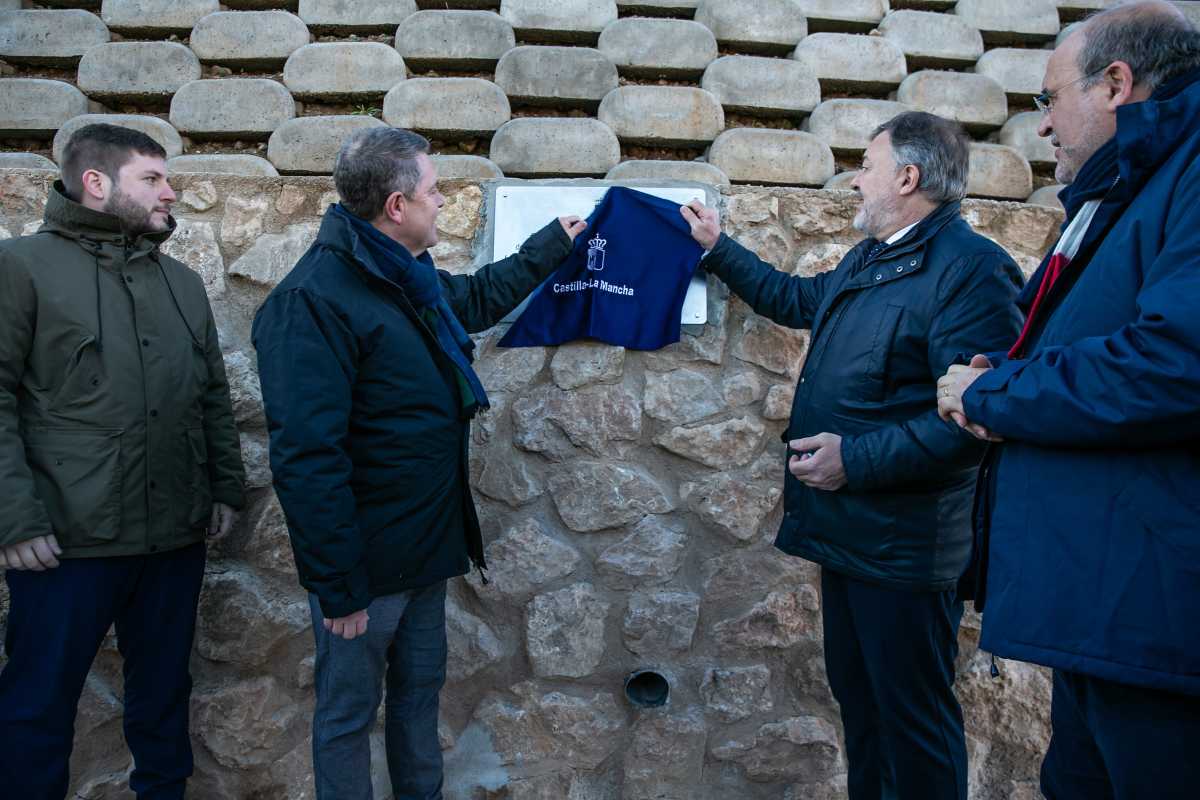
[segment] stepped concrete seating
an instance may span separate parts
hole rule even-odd
[[[395,47],[410,69],[492,70],[503,54],[517,45],[512,26],[495,12],[474,10],[422,10],[405,19],[396,30]]]
[[[299,0],[297,13],[314,34],[334,33],[338,34],[372,32],[382,32],[393,33],[401,22],[418,10],[416,3],[412,0]]]
[[[662,77],[693,79],[700,77],[707,66],[717,58],[718,48],[714,35],[706,26],[691,20],[639,17],[630,17],[617,20],[606,26],[600,35],[597,48],[616,65],[621,73],[633,76]]]
[[[90,47],[109,42],[110,31],[97,15],[84,10],[75,9],[53,10],[30,10],[0,10],[0,58],[10,62],[59,66],[74,66]]]
[[[868,32],[877,26],[889,9],[888,0],[796,0],[799,12],[805,16],[810,31],[825,32]]]
[[[284,65],[283,81],[294,97],[305,100],[314,99],[331,99],[362,100],[383,95],[406,77],[405,63],[395,49],[379,42],[333,42],[308,44],[293,52]]]
[[[725,127],[724,113],[721,104],[713,94],[701,88],[674,86],[650,86],[628,85],[613,90],[603,99],[597,113],[598,119],[610,127],[622,143],[687,147],[710,144]]]
[[[190,46],[202,62],[240,67],[273,68],[282,66],[293,52],[310,42],[308,27],[297,15],[278,10],[262,11],[228,11],[213,13],[199,20],[194,27],[190,39]]]
[[[0,170],[10,169],[33,170],[50,170],[57,171],[58,167],[54,162],[38,154],[19,152],[0,152]]]
[[[1002,128],[997,138],[999,143],[1013,148],[1034,166],[1053,166],[1057,162],[1049,137],[1040,137],[1037,132],[1043,116],[1039,111],[1031,111],[1016,114],[1008,120]]]
[[[1049,49],[997,48],[988,51],[977,62],[974,69],[976,73],[990,77],[1003,87],[1011,104],[1021,108],[1033,108],[1032,98],[1041,92],[1046,66],[1052,53]]]
[[[708,152],[708,162],[721,169],[733,182],[775,185],[821,186],[835,174],[834,157],[829,147],[814,135],[806,132],[749,128],[737,128],[722,133],[713,143]]]
[[[161,41],[122,41],[100,44],[87,49],[79,63],[76,83],[81,90],[94,99],[124,102],[140,101],[163,104],[184,84],[200,78],[202,74],[200,62],[190,48],[180,43]]]
[[[1059,32],[1060,24],[1055,0],[958,0],[954,12],[980,31],[985,42],[990,45],[999,45],[1019,43],[1039,43],[1053,40]]]
[[[500,14],[512,25],[519,39],[531,42],[561,43],[565,42],[595,44],[602,29],[619,17],[615,0],[501,0]]]
[[[170,106],[170,121],[178,131],[194,138],[265,140],[282,123],[296,116],[295,102],[284,85],[273,80],[254,78],[223,78],[197,80],[184,85],[173,95]]]
[[[639,160],[623,161],[610,170],[604,178],[614,181],[662,180],[671,181],[692,181],[720,187],[730,185],[730,180],[720,169],[708,163],[699,161]]]
[[[952,11],[957,1],[958,0],[891,0],[890,5],[892,9],[901,10],[915,10],[945,12]]]
[[[101,19],[111,30],[124,34],[143,36],[165,35],[171,33],[187,34],[202,17],[220,10],[219,0],[104,0],[101,4]]]
[[[1056,4],[1060,18],[1063,22],[1072,22],[1083,18],[1089,14],[1112,5],[1112,0],[1057,0]]]
[[[0,78],[0,135],[40,139],[50,139],[59,128],[71,118],[88,113],[89,106],[87,97],[75,87],[63,81],[31,78]]]
[[[628,15],[669,16],[683,16],[692,17],[701,0],[617,0],[617,6],[620,13]]]
[[[419,10],[487,10],[498,11],[500,4],[500,0],[415,0]]]
[[[604,96],[619,85],[618,68],[598,50],[592,48],[559,46],[535,46],[525,45],[509,50],[499,61],[495,74],[496,82],[512,102],[525,105],[596,110]]]
[[[78,130],[90,124],[103,123],[127,128],[144,133],[161,145],[170,159],[183,153],[182,139],[177,131],[167,121],[154,116],[121,114],[85,114],[70,119],[59,128],[54,137],[52,147],[52,156],[56,162],[61,163],[63,152],[68,141]]]
[[[970,165],[967,191],[970,196],[1024,201],[1032,192],[1032,173],[1029,163],[1014,149],[1004,145],[973,142],[970,149]]]
[[[828,180],[823,187],[826,190],[849,191],[853,191],[852,181],[858,176],[858,170],[851,170],[838,173]]]
[[[269,161],[260,157],[241,154],[196,154],[173,157],[167,161],[167,174],[190,173],[206,173],[236,175],[254,177],[278,177],[279,173]]]
[[[711,29],[720,44],[749,53],[762,53],[784,55],[790,52],[808,33],[807,21],[794,0],[701,0],[694,19]]]
[[[1032,204],[1063,210],[1062,204],[1058,198],[1058,193],[1065,187],[1061,184],[1051,184],[1035,190],[1031,193],[1025,202]]]
[[[880,125],[901,113],[912,110],[909,106],[898,102],[883,100],[845,98],[828,100],[820,104],[806,121],[805,128],[839,154],[856,156],[861,154],[869,144],[872,132]]]
[[[792,59],[801,64],[807,72],[817,78],[823,92],[885,93],[895,89],[907,76],[905,55],[895,43],[881,36],[839,33],[814,33],[799,42],[792,55]]]
[[[1178,9],[1196,26],[1200,29],[1200,0],[1174,0],[1173,5]]]
[[[930,70],[912,73],[901,85],[897,93],[897,100],[914,108],[958,121],[971,133],[979,134],[1002,127],[1008,116],[1007,98],[1002,87],[990,78],[978,74]]]
[[[821,86],[806,65],[786,59],[752,56],[733,55],[719,58],[709,65],[702,78],[701,87],[715,95],[726,112],[775,117],[800,117],[812,111],[820,102]]]
[[[19,10],[22,8],[22,4],[21,0],[0,0],[0,11]]]
[[[508,176],[536,178],[561,176],[578,177],[588,176],[601,177],[620,161],[620,145],[616,135],[607,125],[595,119],[585,118],[529,118],[513,119],[497,130],[491,141],[490,158]]]
[[[410,78],[396,85],[384,96],[383,117],[387,123],[396,127],[419,130],[437,138],[464,138],[493,133],[510,119],[511,111],[509,102],[503,91],[493,82],[477,78]]]
[[[360,115],[333,115],[294,118],[283,123],[270,135],[266,157],[281,174],[314,173],[331,174],[338,151],[347,137],[360,130],[373,127],[386,127],[383,122],[370,116]]]
[[[975,63],[984,53],[984,44],[980,32],[965,19],[955,15],[929,11],[900,10],[889,13],[877,28],[883,37],[900,47],[907,59],[908,67],[914,71],[931,68],[962,68]]]
[[[483,181],[501,178],[505,177],[503,171],[491,160],[482,156],[452,154],[448,155],[431,155],[439,179],[450,180],[464,180]]]

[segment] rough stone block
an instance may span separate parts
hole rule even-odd
[[[178,156],[167,161],[168,174],[187,173],[201,173],[235,175],[253,177],[278,177],[279,173],[268,160],[255,156],[238,154],[197,154]]]
[[[332,172],[334,161],[342,144],[348,136],[365,128],[385,126],[382,121],[366,115],[342,115],[300,117],[283,122],[271,135],[268,144],[267,157],[280,173],[309,173],[328,174]]]
[[[57,171],[58,167],[53,161],[38,154],[21,152],[1,152],[0,157],[0,170],[10,169],[33,170],[50,170]]]
[[[897,93],[897,100],[917,109],[955,120],[973,133],[995,129],[1003,125],[1008,115],[1007,100],[1003,88],[992,79],[982,75],[932,70],[924,70],[911,75],[901,84]]]
[[[395,49],[379,42],[338,42],[309,44],[299,48],[288,57],[283,73],[283,82],[296,98],[333,99],[383,95],[407,77],[405,63]]]
[[[605,27],[600,36],[598,49],[626,74],[640,76],[690,78],[700,76],[718,54],[717,42],[713,34],[706,26],[691,20],[629,17],[617,20]]]
[[[500,88],[492,82],[476,78],[415,78],[399,83],[385,95],[383,110],[384,121],[393,126],[430,132],[440,137],[455,136],[470,136],[493,132],[510,119],[511,113],[508,99]]]
[[[295,103],[285,86],[269,79],[228,78],[193,81],[181,87],[172,98],[170,109],[170,122],[180,131],[188,135],[212,138],[244,138],[265,139],[281,123],[296,116]]]
[[[0,57],[11,62],[54,65],[71,65],[76,63],[88,48],[108,42],[110,38],[109,30],[97,15],[80,9],[40,10],[0,10]]]
[[[593,43],[604,28],[618,18],[616,0],[501,0],[500,13],[512,26],[521,39],[532,41],[560,42],[573,41]]]
[[[863,99],[834,99],[823,102],[815,109],[806,122],[806,129],[839,153],[859,153],[865,150],[870,141],[872,131],[881,124],[906,111],[912,110],[909,106],[894,101]]]
[[[1059,193],[1065,186],[1061,184],[1054,184],[1042,187],[1033,191],[1025,201],[1030,204],[1044,206],[1060,210],[1063,210],[1062,202],[1057,198]]]
[[[516,41],[512,26],[503,18],[492,11],[422,10],[407,18],[396,31],[395,45],[406,64],[415,69],[447,68],[452,69],[492,69],[504,53],[516,46]]]
[[[496,67],[496,82],[511,100],[528,105],[567,107],[575,106],[594,110],[606,94],[619,86],[618,68],[598,50],[592,48],[555,46],[520,46],[506,52]]]
[[[695,20],[711,29],[719,43],[747,52],[784,53],[791,51],[808,33],[807,23],[799,0],[702,0],[696,11]]]
[[[182,141],[178,132],[166,121],[154,116],[149,116],[118,114],[86,114],[72,118],[64,123],[55,134],[52,147],[53,159],[61,164],[64,149],[71,136],[87,125],[98,123],[104,123],[132,129],[148,135],[163,147],[169,158],[180,155],[183,150]]]
[[[202,74],[200,62],[188,46],[173,42],[152,42],[125,41],[105,43],[91,48],[83,55],[78,67],[77,82],[79,88],[93,98],[125,100],[165,100],[186,83],[200,78]]]
[[[61,81],[31,78],[1,78],[0,83],[0,135],[17,136],[35,138],[50,138],[58,128],[71,118],[88,113],[88,101],[85,95],[72,85]]]
[[[631,160],[622,162],[610,170],[605,177],[607,180],[620,181],[652,180],[689,181],[704,183],[719,187],[730,185],[729,178],[718,168],[708,163],[697,161],[645,160]]]
[[[970,166],[968,178],[968,194],[977,197],[1018,200],[1024,200],[1032,192],[1032,172],[1028,161],[1014,148],[997,144],[971,143]]]
[[[491,141],[490,157],[506,175],[526,177],[571,176],[602,176],[620,161],[620,146],[616,135],[606,124],[594,119],[558,118],[530,118],[513,119],[498,130]]]
[[[103,0],[101,7],[101,19],[113,31],[143,35],[159,35],[169,33],[188,33],[201,18],[220,10],[219,0]]]
[[[264,67],[283,64],[294,51],[309,43],[309,32],[304,22],[296,15],[280,10],[262,11],[230,11],[213,13],[199,20],[194,27],[190,39],[191,48],[202,61],[244,67]]]
[[[999,143],[1014,148],[1032,164],[1041,165],[1052,165],[1056,163],[1054,148],[1051,144],[1049,137],[1040,137],[1037,132],[1043,116],[1040,112],[1033,111],[1016,114],[1005,123],[998,136]]]
[[[985,52],[981,33],[964,18],[955,15],[928,11],[898,10],[888,14],[879,25],[879,32],[884,38],[895,43],[905,54],[909,68],[915,69],[960,67],[974,63]]]
[[[433,155],[432,159],[440,179],[457,180],[486,181],[505,177],[503,171],[492,161],[485,157],[469,155]]]
[[[993,79],[1002,87],[1010,99],[1031,104],[1031,98],[1041,92],[1044,75],[1052,51],[1044,49],[1010,48],[996,48],[984,53],[975,66],[975,72]]]
[[[1059,31],[1060,23],[1055,0],[1007,0],[1000,2],[993,0],[958,0],[954,12],[980,31],[985,42],[993,45],[1026,42],[1041,42],[1054,39]]]
[[[634,144],[679,145],[691,145],[711,142],[725,127],[723,108],[715,96],[706,90],[689,87],[628,85],[613,90],[602,101],[598,111],[598,119],[609,126],[620,140]]]
[[[731,180],[744,183],[813,186],[822,186],[835,172],[834,158],[830,148],[813,134],[802,132],[765,129],[741,128],[723,132],[713,143],[708,154],[708,161],[726,173]]]
[[[798,0],[799,11],[805,16],[810,31],[857,31],[866,32],[876,27],[889,9],[888,0]]]
[[[398,25],[418,10],[415,0],[299,0],[298,15],[315,33],[335,32],[339,33],[354,32],[383,32],[394,33]]]
[[[701,82],[702,88],[712,93],[728,112],[770,116],[800,116],[813,110],[820,101],[821,88],[811,69],[805,65],[792,60],[752,56],[724,56],[712,62],[706,70]]]
[[[804,67],[805,71],[817,78],[824,92],[884,92],[892,90],[904,80],[907,74],[905,55],[895,43],[879,36],[839,33],[814,33],[800,41],[791,57]]]

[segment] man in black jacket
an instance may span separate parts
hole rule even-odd
[[[328,209],[315,243],[259,309],[253,331],[270,434],[274,486],[288,521],[300,582],[308,590],[316,640],[314,767],[318,800],[371,797],[369,736],[386,682],[386,752],[396,800],[439,800],[443,766],[437,737],[438,693],[445,680],[446,648],[444,609],[447,579],[484,565],[479,525],[468,485],[467,453],[470,418],[489,401],[470,363],[473,345],[467,333],[492,327],[559,265],[586,224],[576,217],[560,218],[533,235],[516,255],[463,277],[436,270],[427,250],[437,242],[436,220],[443,203],[427,141],[415,132],[378,127],[355,135],[342,146],[332,175],[342,200]]]
[[[969,141],[957,125],[929,114],[907,111],[876,129],[853,185],[864,199],[853,225],[866,236],[833,271],[807,279],[776,270],[720,232],[718,212],[695,203],[680,209],[700,244],[711,251],[702,264],[761,314],[788,328],[811,328],[811,345],[797,387],[789,425],[784,518],[775,543],[780,550],[821,564],[826,670],[844,722],[851,800],[887,797],[966,800],[966,755],[961,710],[952,691],[957,630],[963,609],[954,588],[967,563],[971,545],[969,514],[981,444],[931,409],[937,379],[960,355],[997,349],[1011,343],[1022,322],[1012,304],[1022,282],[1019,270],[1002,248],[972,231],[959,215],[968,173]]]

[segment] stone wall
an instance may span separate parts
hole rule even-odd
[[[495,349],[498,331],[481,336],[480,371],[495,406],[474,425],[471,471],[487,539],[492,582],[485,587],[474,577],[452,581],[447,606],[451,658],[439,737],[446,752],[448,798],[480,800],[753,800],[845,797],[838,715],[824,676],[817,569],[770,547],[780,516],[781,433],[808,336],[764,322],[710,278],[708,322],[660,352],[638,352],[583,341],[557,348]],[[194,658],[193,732],[197,763],[192,798],[311,799],[309,723],[312,700],[313,650],[305,597],[297,584],[281,511],[271,491],[264,424],[249,332],[253,310],[312,240],[323,207],[335,197],[329,179],[176,176],[178,230],[165,249],[203,274],[219,322],[253,500],[228,539],[212,543]],[[989,677],[989,656],[977,650],[979,619],[969,612],[961,629],[958,689],[967,718],[972,800],[1032,800],[1048,729],[1049,683],[1043,670],[1002,662],[1000,678]],[[847,192],[735,187],[724,194],[726,230],[779,266],[807,276],[831,268],[858,237],[850,225],[857,201]],[[120,734],[120,659],[111,635],[104,644],[81,702],[72,770],[77,798],[129,798],[121,787],[130,764]],[[1051,242],[1060,217],[1046,208],[969,200],[965,213],[972,224],[1010,249],[1027,271]],[[449,270],[466,271],[475,261],[486,192],[477,184],[449,183],[436,256]],[[0,172],[0,238],[36,230],[52,172]],[[624,677],[642,667],[656,668],[671,681],[670,701],[662,710],[637,710],[622,695]],[[377,758],[378,797],[389,797],[381,758]]]

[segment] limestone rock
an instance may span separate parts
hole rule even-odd
[[[684,652],[690,649],[699,618],[700,596],[688,592],[658,591],[654,592],[635,592],[630,596],[622,628],[625,646],[634,653],[649,657],[659,657],[668,652]]]
[[[754,418],[744,417],[692,428],[676,427],[655,437],[654,443],[673,453],[716,469],[747,464],[757,455],[762,445],[765,427]]]
[[[984,53],[983,40],[978,30],[965,19],[955,15],[922,10],[903,9],[890,12],[880,24],[879,31],[883,38],[896,44],[903,52],[911,69],[940,69],[965,66],[975,63]]]
[[[176,221],[177,227],[171,236],[161,248],[165,254],[178,260],[201,276],[210,299],[224,295],[226,289],[223,258],[216,237],[213,224],[209,222],[178,218]]]
[[[581,448],[594,455],[621,454],[629,448],[622,443],[635,442],[640,438],[642,414],[641,398],[631,389],[623,385],[604,385],[600,384],[572,391],[564,391],[553,386],[540,386],[513,403],[514,443],[520,448],[528,451],[545,453],[554,458],[564,458],[572,455],[572,447]]]
[[[820,86],[813,71],[802,63],[776,58],[731,55],[715,59],[704,71],[701,87],[714,95],[727,112],[776,116],[799,116],[813,110],[820,101]]]
[[[101,19],[110,29],[123,33],[134,33],[138,35],[160,35],[172,33],[187,34],[200,19],[219,10],[219,0],[103,0],[101,7]]]
[[[295,97],[306,99],[373,98],[387,92],[406,77],[405,63],[395,49],[379,42],[334,42],[307,44],[292,52],[284,65],[283,82]]]
[[[366,128],[384,127],[384,123],[372,117],[363,115],[337,115],[333,116],[305,116],[285,121],[270,135],[267,152],[269,160],[281,173],[331,173],[339,150],[348,137]]]
[[[579,583],[534,597],[527,608],[526,623],[527,650],[534,674],[540,677],[587,677],[598,667],[605,651],[604,640],[606,618],[610,605],[589,583]]]
[[[265,429],[266,425],[263,410],[263,400],[259,376],[251,357],[241,350],[225,354],[224,359],[234,416],[239,428],[252,428]]]
[[[179,88],[171,100],[170,121],[177,129],[190,135],[214,138],[265,138],[282,123],[296,116],[295,103],[285,86],[275,81],[257,78],[224,78],[192,81]]]
[[[784,328],[757,315],[744,320],[740,337],[735,344],[733,354],[740,360],[757,365],[781,375],[798,378],[806,356],[809,338],[809,332]]]
[[[278,177],[278,171],[265,159],[255,156],[236,154],[197,154],[177,156],[167,161],[168,174],[193,173],[225,174],[249,177]]]
[[[490,339],[479,353],[475,369],[488,392],[518,392],[527,387],[542,370],[547,360],[547,349],[540,347],[518,348],[498,348],[494,346],[495,339]]]
[[[392,126],[420,130],[441,137],[473,136],[492,133],[510,120],[511,112],[508,99],[496,84],[479,78],[454,78],[411,78],[396,85],[385,96],[383,108],[383,120]]]
[[[490,543],[484,551],[488,566],[489,584],[484,587],[477,573],[471,573],[466,580],[480,596],[496,593],[513,602],[523,601],[550,583],[573,574],[581,558],[575,548],[550,535],[543,524],[535,517],[529,517],[506,531],[503,537]]]
[[[704,521],[721,530],[736,541],[745,542],[754,540],[767,516],[777,505],[782,495],[782,489],[774,480],[752,481],[726,473],[697,483],[685,484],[681,489],[681,496]]]
[[[293,52],[309,43],[309,31],[303,20],[293,14],[280,10],[257,11],[223,11],[210,14],[197,21],[190,34],[190,46],[201,61],[241,67],[269,67],[282,65]]]
[[[669,716],[660,714],[641,716],[633,727],[629,746],[624,755],[624,772],[623,797],[629,800],[657,800],[661,798],[695,796],[684,787],[699,787],[704,770],[704,760],[707,730],[701,715],[694,709],[682,714]]]
[[[277,646],[306,632],[311,623],[308,605],[303,599],[279,597],[248,571],[231,570],[223,572],[209,571],[201,595],[197,619],[197,652],[209,660],[252,667],[262,667]]]
[[[882,92],[892,90],[902,82],[907,74],[905,55],[897,44],[883,37],[841,33],[815,33],[800,41],[792,56],[803,71],[819,80],[821,89],[828,92]]]
[[[597,49],[580,47],[522,45],[507,51],[500,59],[495,71],[495,81],[511,100],[530,105],[572,107],[579,107],[594,110],[605,95],[619,85],[618,70],[610,59]]]
[[[793,266],[791,270],[793,274],[809,277],[835,269],[846,255],[852,248],[848,245],[831,243],[816,246],[802,253]]]
[[[187,210],[201,212],[206,211],[214,207],[219,199],[216,188],[211,181],[190,182],[181,190],[177,188],[178,200],[181,206]]]
[[[706,26],[691,20],[636,17],[626,17],[615,21],[606,26],[599,37],[598,49],[626,74],[654,77],[697,78],[718,55],[717,43],[713,34]]]
[[[578,342],[562,345],[557,351],[551,361],[550,368],[555,384],[564,391],[578,388],[596,383],[610,384],[620,380],[625,362],[625,348],[597,342]]]
[[[504,648],[494,632],[485,622],[467,611],[451,596],[447,598],[446,613],[446,629],[448,650],[447,663],[447,678],[450,683],[455,683],[468,679],[503,658]]]
[[[506,175],[532,178],[554,176],[601,176],[620,162],[620,143],[612,129],[599,120],[589,119],[527,117],[512,120],[497,130],[491,141],[490,157]]]
[[[700,694],[705,703],[707,711],[726,723],[739,721],[757,713],[768,712],[774,708],[770,692],[771,672],[767,665],[761,664],[747,667],[709,668],[700,686]]]
[[[503,55],[515,46],[516,42],[512,27],[505,19],[490,11],[429,9],[420,11],[406,18],[396,32],[396,49],[407,64],[416,69],[448,69],[469,70],[492,69]]]
[[[660,180],[700,182],[720,187],[729,186],[729,178],[719,169],[713,165],[698,161],[646,160],[628,160],[614,166],[605,176],[606,180],[615,181]]]
[[[240,435],[241,453],[246,475],[244,484],[246,489],[250,490],[269,487],[272,483],[272,476],[269,460],[269,443],[265,432],[247,431],[242,431]]]
[[[253,244],[263,232],[265,217],[269,208],[269,200],[264,196],[234,194],[226,198],[224,214],[221,225],[221,240],[228,245],[239,246]]]
[[[796,0],[701,0],[696,10],[695,19],[712,30],[719,43],[745,52],[786,53],[808,34],[806,19]]]
[[[722,385],[722,393],[727,404],[732,407],[736,407],[748,405],[762,399],[766,391],[757,375],[752,372],[742,372],[727,377]]]
[[[224,684],[215,690],[195,692],[192,697],[192,724],[199,740],[218,763],[227,769],[238,770],[267,766],[284,754],[283,749],[298,728],[308,724],[309,716],[301,705],[286,694],[277,680],[268,676],[260,676],[239,682]]]
[[[288,226],[282,234],[261,234],[247,251],[229,267],[228,275],[241,277],[262,286],[273,287],[288,274],[315,239],[319,226],[315,223],[302,223]]]
[[[494,499],[504,502],[513,507],[517,507],[530,503],[544,493],[543,482],[527,462],[514,454],[485,458],[482,472],[475,486],[483,494]]]
[[[792,404],[794,399],[795,385],[788,382],[788,384],[775,384],[768,389],[761,413],[764,418],[770,420],[784,420],[789,419]]]
[[[746,128],[734,128],[719,135],[709,149],[708,160],[728,175],[732,181],[771,184],[822,186],[835,172],[833,155],[826,143],[811,134],[798,131]]]
[[[646,415],[673,425],[685,425],[712,415],[722,410],[725,405],[710,375],[691,369],[685,368],[665,373],[647,373],[644,404]]]
[[[88,100],[77,88],[65,82],[38,78],[0,78],[0,136],[13,136],[48,139],[67,121],[88,112]]]
[[[98,16],[87,11],[75,9],[26,10],[0,10],[0,57],[9,62],[66,66],[74,65],[89,48],[109,42],[110,35],[108,29]]]
[[[681,566],[685,554],[687,536],[682,525],[668,519],[651,516],[645,518],[634,527],[626,537],[602,551],[597,560],[597,568],[605,577],[606,583],[616,589],[622,589],[658,585],[670,580]]]
[[[762,725],[754,735],[731,740],[713,747],[712,756],[720,761],[733,761],[741,765],[751,780],[766,782],[803,779],[809,781],[831,777],[840,771],[842,766],[836,729],[828,721],[807,715]]]
[[[239,552],[240,556],[257,569],[295,581],[296,569],[286,519],[276,496],[271,492],[249,527],[250,531]]]
[[[772,591],[743,616],[719,622],[713,626],[712,635],[723,648],[770,649],[787,649],[820,635],[820,619],[818,596],[810,585],[802,585],[791,591]]]
[[[178,132],[164,120],[153,116],[118,114],[85,114],[71,118],[63,124],[55,135],[52,147],[53,157],[56,162],[61,163],[64,150],[71,137],[82,128],[90,124],[103,123],[136,130],[149,136],[161,145],[166,151],[168,158],[180,155],[182,151],[182,141]]]

